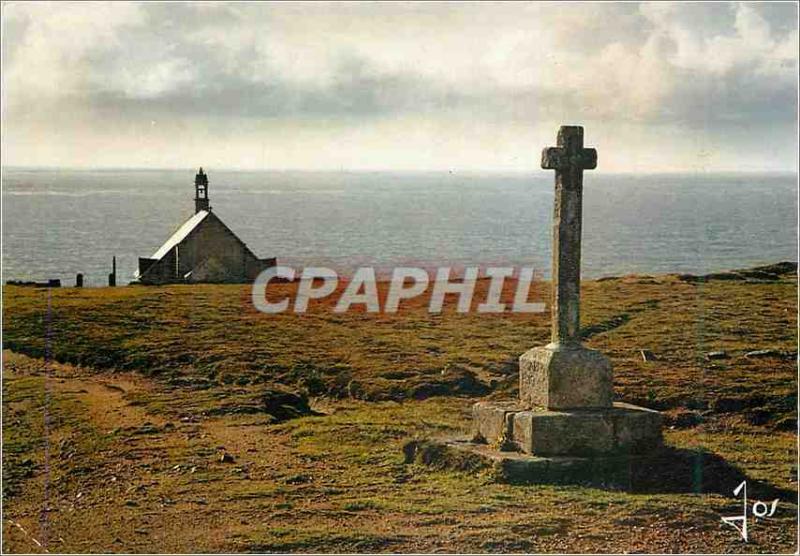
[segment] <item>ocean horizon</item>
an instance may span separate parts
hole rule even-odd
[[[267,170],[207,169],[212,210],[260,257],[277,257],[279,263],[291,266],[327,266],[345,274],[360,266],[374,266],[381,275],[396,266],[532,266],[545,277],[549,275],[553,185],[553,172],[491,171]],[[602,172],[585,173],[582,272],[586,278],[625,274],[704,273],[797,259],[797,173],[784,172],[611,174]],[[139,257],[149,257],[193,212],[193,180],[196,169],[82,169],[15,167],[3,167],[3,280],[42,280],[59,277],[64,285],[73,285],[76,273],[84,273],[87,286],[105,286],[113,255],[117,257],[118,285],[133,280]]]

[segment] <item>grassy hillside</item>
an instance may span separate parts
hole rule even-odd
[[[403,446],[415,438],[466,433],[470,405],[481,397],[509,398],[516,395],[516,359],[525,349],[548,342],[549,315],[456,314],[450,304],[442,315],[429,315],[425,298],[416,299],[397,315],[333,314],[330,301],[316,304],[305,314],[264,315],[251,309],[248,287],[221,285],[48,290],[4,287],[3,459],[5,515],[4,550],[40,552],[45,543],[51,552],[238,551],[471,551],[608,551],[783,552],[795,550],[797,285],[793,268],[705,277],[628,277],[585,282],[582,294],[585,343],[608,354],[614,364],[616,398],[665,410],[668,424],[664,439],[672,448],[700,450],[688,494],[668,485],[647,494],[578,486],[503,485],[484,475],[432,469],[404,461]],[[751,524],[751,542],[745,545],[720,519],[742,509],[719,476],[712,490],[702,476],[704,460],[719,460],[748,477],[751,498],[780,497],[777,515]],[[658,360],[643,362],[641,349],[653,351]],[[295,288],[288,283],[275,289],[276,297]],[[534,298],[548,290],[541,283]]]
[[[348,397],[374,401],[420,399],[436,395],[484,395],[495,389],[504,395],[515,395],[518,356],[528,348],[549,342],[549,314],[459,314],[449,305],[441,315],[427,313],[427,296],[413,300],[396,314],[334,313],[330,310],[339,295],[311,304],[309,313],[267,315],[253,310],[248,286],[203,285],[51,290],[48,313],[48,291],[43,289],[6,287],[4,297],[4,347],[29,355],[42,356],[49,337],[51,355],[57,361],[106,370],[132,370],[181,387],[204,389],[232,386],[250,386],[252,391],[279,385],[303,390],[314,396]],[[777,421],[795,408],[796,284],[793,272],[771,281],[713,279],[705,282],[674,276],[625,278],[584,282],[582,320],[587,345],[605,352],[613,361],[618,399],[662,409],[765,410],[756,419]],[[294,284],[271,286],[269,295],[291,294]],[[767,349],[777,352],[763,357],[745,357],[748,352]],[[653,351],[658,361],[643,362],[641,349]],[[475,301],[483,300],[488,283],[481,281]],[[707,359],[708,352],[726,351],[725,359]],[[533,296],[540,298],[549,286],[540,283]]]

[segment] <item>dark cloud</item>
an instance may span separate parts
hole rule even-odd
[[[567,116],[592,121],[680,126],[686,129],[793,128],[797,115],[797,52],[788,54],[797,35],[796,4],[767,3],[742,6],[727,3],[635,4],[502,4],[488,5],[439,3],[417,4],[144,3],[117,8],[123,15],[102,21],[117,10],[93,17],[93,4],[78,3],[57,9],[80,11],[77,28],[62,28],[51,12],[17,7],[4,11],[3,61],[9,77],[4,77],[8,117],[19,125],[32,115],[34,103],[42,118],[83,110],[104,121],[215,119],[361,122],[407,116],[434,120],[445,115],[493,122],[495,126]]]

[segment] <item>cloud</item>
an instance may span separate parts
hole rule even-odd
[[[372,129],[357,147],[368,152],[380,129],[398,129],[398,119],[414,125],[407,133],[448,133],[456,121],[466,120],[481,136],[505,138],[526,127],[551,133],[558,122],[579,121],[593,126],[601,136],[643,137],[645,128],[677,142],[673,146],[652,145],[653,151],[674,157],[673,166],[685,165],[686,148],[677,141],[681,134],[702,132],[729,164],[750,146],[741,131],[750,130],[755,148],[764,143],[758,133],[777,132],[788,142],[794,142],[798,37],[796,4],[670,3],[347,3],[63,3],[3,5],[4,121],[11,134],[4,145],[14,154],[30,159],[15,134],[29,142],[52,126],[90,143],[107,133],[153,138],[154,128],[143,132],[143,122],[156,122],[163,133],[192,130],[194,142],[214,141],[214,134],[247,136],[271,129],[308,141],[309,130],[316,126],[319,138],[354,127]],[[779,155],[783,168],[796,165],[790,143]],[[487,166],[499,164],[496,153],[479,162]],[[442,137],[442,142],[463,145],[459,137]]]

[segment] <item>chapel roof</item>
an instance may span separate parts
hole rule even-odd
[[[203,222],[210,213],[204,210],[198,212],[181,225],[165,243],[152,255],[151,259],[155,259],[160,260],[167,254],[177,245],[183,241],[187,236]]]

